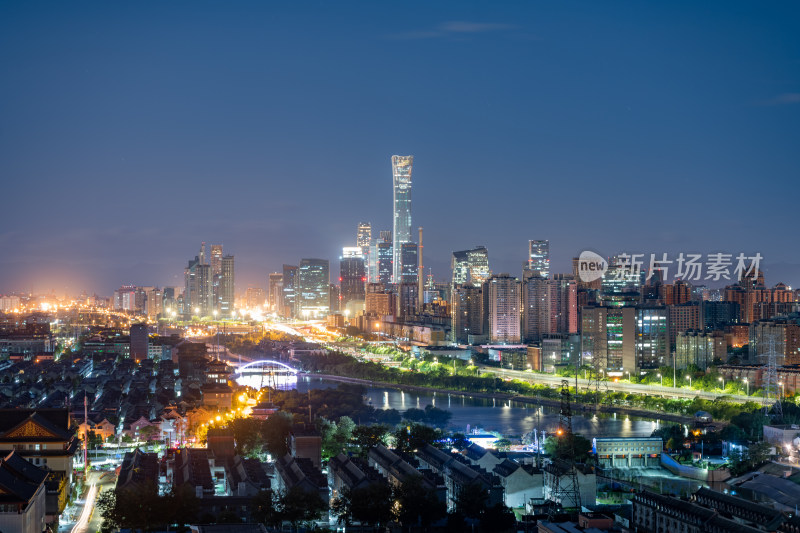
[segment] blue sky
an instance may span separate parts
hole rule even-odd
[[[604,254],[626,252],[762,253],[769,283],[800,285],[800,257],[796,248],[800,130],[800,11],[798,3],[446,2],[194,2],[7,2],[0,6],[0,170],[3,186],[0,234],[0,292],[24,289],[89,290],[108,295],[119,283],[182,285],[182,269],[203,240],[221,244],[237,257],[237,289],[266,284],[267,273],[307,256],[337,260],[342,246],[353,244],[357,222],[368,219],[376,230],[391,228],[391,154],[414,154],[413,224],[425,226],[425,258],[437,279],[448,278],[450,251],[487,245],[493,271],[519,273],[529,239],[550,238],[554,271],[569,271],[571,257],[588,247]]]

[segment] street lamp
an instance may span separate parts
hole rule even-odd
[[[625,371],[625,372],[628,376],[628,379],[630,383],[631,379],[630,371]]]
[[[718,379],[722,384],[722,389],[724,392],[725,387],[725,383],[724,378],[720,376]]]
[[[663,378],[662,374],[658,373],[657,376],[658,377],[660,378],[660,386],[663,387]]]
[[[784,384],[782,381],[777,384],[781,387],[781,396],[782,398],[785,397],[785,389]]]
[[[687,379],[689,380],[689,384],[690,390],[692,387],[692,379],[690,375],[687,375],[686,378]]]
[[[749,381],[747,377],[745,377],[744,380],[745,383],[747,388],[747,396],[749,396]]]

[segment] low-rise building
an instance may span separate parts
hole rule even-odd
[[[509,507],[523,507],[530,499],[539,500],[544,499],[544,474],[542,470],[531,465],[523,465],[509,459],[506,459],[494,466],[493,473],[499,478],[504,490],[504,504]]]
[[[377,483],[386,484],[387,480],[375,469],[369,466],[367,460],[360,458],[351,458],[343,454],[340,454],[335,457],[331,458],[328,463],[328,472],[330,495],[330,500],[332,501],[340,496],[343,490],[351,491],[368,487]]]
[[[289,439],[289,445],[290,453],[293,457],[310,459],[316,469],[321,468],[321,455],[322,439],[320,433],[311,426],[297,424],[292,427]]]
[[[429,469],[438,474],[443,476],[447,493],[447,506],[449,511],[455,509],[461,491],[476,486],[487,492],[487,507],[504,502],[504,489],[499,478],[493,474],[479,467],[470,465],[461,456],[447,453],[428,444],[415,453],[420,463],[420,468]]]
[[[605,467],[623,468],[638,467],[651,467],[656,468],[660,466],[660,458],[663,451],[663,440],[659,437],[620,437],[616,438],[593,438],[592,443],[592,451],[596,456],[599,465]]]
[[[79,448],[80,442],[71,428],[69,410],[64,408],[44,409],[19,409],[0,409],[0,453],[8,453],[12,451],[35,466],[46,468],[50,470],[46,483],[47,520],[52,521],[64,510],[72,481],[74,456]]]
[[[725,518],[718,510],[705,507],[696,503],[671,496],[661,495],[645,491],[635,495],[632,501],[633,507],[632,526],[636,531],[651,532],[714,533],[756,533],[765,531],[775,531],[767,529],[763,530],[734,519]]]
[[[785,425],[763,425],[763,432],[764,440],[781,449],[781,452],[798,448],[797,444],[797,440],[800,435],[800,427],[796,424],[789,424]]]
[[[48,474],[45,470],[32,465],[15,452],[11,452],[0,460],[0,531],[5,531],[19,533],[40,533],[46,529],[45,517],[46,513],[46,481]]]
[[[316,494],[327,505],[329,501],[328,481],[318,468],[314,466],[311,460],[306,458],[296,458],[287,454],[275,462],[275,473],[272,489],[277,492],[285,492],[294,489],[298,489],[307,493]]]

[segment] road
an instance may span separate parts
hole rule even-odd
[[[101,491],[111,487],[115,482],[115,476],[113,472],[102,472],[90,471],[88,478],[89,487],[84,500],[84,504],[80,515],[77,521],[71,530],[71,533],[93,533],[101,530],[102,519],[99,512],[95,512],[97,497]]]
[[[694,390],[688,388],[675,388],[649,384],[638,384],[621,381],[617,382],[608,381],[604,383],[610,391],[644,394],[655,396],[692,399],[696,397],[712,400],[724,396],[738,402],[757,401],[756,398],[746,396]],[[568,379],[570,385],[575,386],[575,377],[567,378],[550,374],[542,374],[520,371],[501,369],[494,367],[480,367],[481,373],[491,372],[501,377],[524,380],[533,383],[552,385],[560,385],[563,379]],[[580,378],[577,380],[579,389],[585,389],[589,384],[588,380]]]

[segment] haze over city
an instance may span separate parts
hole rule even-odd
[[[682,2],[661,5],[555,4],[404,3],[400,4],[215,2],[137,3],[133,4],[5,3],[0,18],[0,110],[0,174],[4,182],[0,237],[0,292],[23,290],[87,291],[107,295],[121,284],[182,285],[186,259],[196,254],[201,241],[219,242],[237,256],[237,288],[266,285],[266,275],[303,257],[328,257],[335,266],[343,246],[354,246],[356,223],[370,220],[374,232],[391,228],[391,154],[414,154],[413,227],[425,226],[425,263],[438,281],[450,279],[450,252],[485,245],[493,272],[519,273],[529,239],[550,239],[553,272],[571,272],[570,258],[589,248],[608,256],[618,252],[761,253],[768,282],[800,286],[800,263],[789,231],[795,224],[800,137],[800,44],[797,3],[726,3],[724,7]]]

